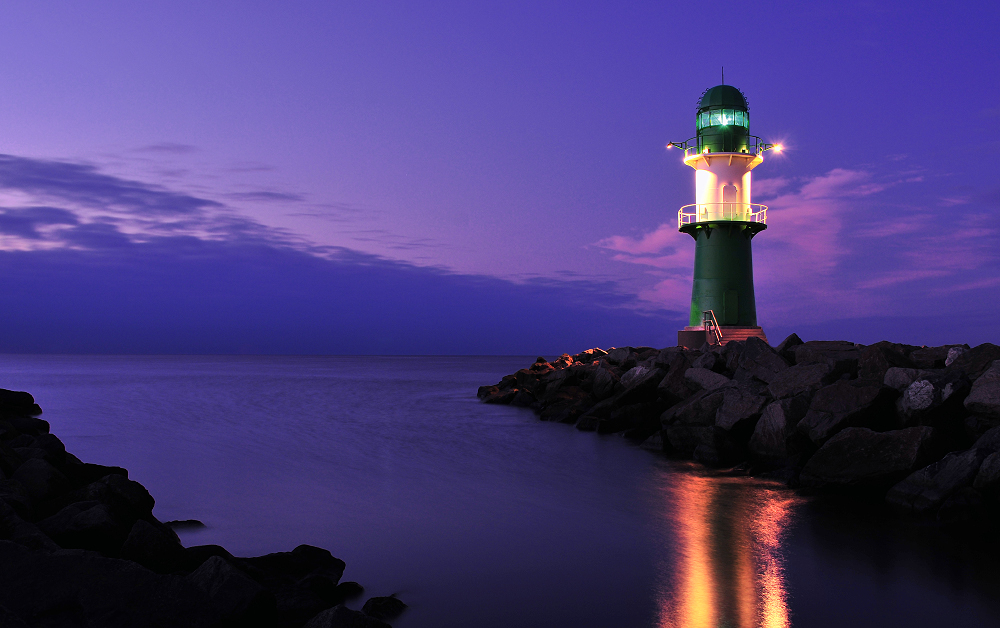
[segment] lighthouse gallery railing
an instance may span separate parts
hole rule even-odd
[[[721,203],[705,203],[685,205],[678,212],[678,229],[687,224],[715,221],[729,221],[752,222],[766,224],[766,218],[767,206],[761,204],[729,202]]]

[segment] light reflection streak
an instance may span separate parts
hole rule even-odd
[[[799,498],[785,489],[743,478],[714,477],[692,471],[669,474],[662,500],[668,525],[673,528],[677,552],[663,580],[659,597],[660,628],[790,628],[790,623],[783,572],[781,544]]]

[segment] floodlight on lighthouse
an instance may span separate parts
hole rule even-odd
[[[689,324],[678,336],[679,345],[697,348],[707,341],[714,344],[755,336],[767,340],[758,324],[753,284],[751,239],[767,227],[767,206],[751,203],[751,171],[762,162],[765,151],[782,149],[781,145],[766,143],[761,138],[749,134],[749,108],[743,92],[730,85],[719,85],[705,91],[699,103],[696,118],[696,136],[683,142],[669,142],[668,148],[676,147],[684,151],[682,162],[695,170],[696,202],[682,207],[678,212],[678,230],[694,238],[696,248]]]

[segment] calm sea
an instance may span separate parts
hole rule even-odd
[[[475,389],[534,361],[529,357],[320,357],[0,356],[0,387],[31,391],[69,450],[85,461],[124,466],[154,494],[159,519],[201,519],[208,528],[182,535],[186,545],[220,543],[239,556],[284,551],[303,543],[325,547],[347,562],[346,579],[362,582],[368,595],[398,594],[411,608],[393,624],[399,628],[496,627],[645,627],[1000,626],[997,553],[964,534],[943,533],[932,526],[801,498],[769,483],[708,473],[692,465],[672,463],[616,437],[577,432],[572,427],[539,422],[529,410],[479,404]]]

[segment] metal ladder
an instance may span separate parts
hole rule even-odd
[[[703,313],[703,326],[706,331],[706,334],[710,334],[714,335],[716,342],[709,340],[709,344],[717,344],[721,345],[723,342],[721,331],[713,310],[705,310]]]

